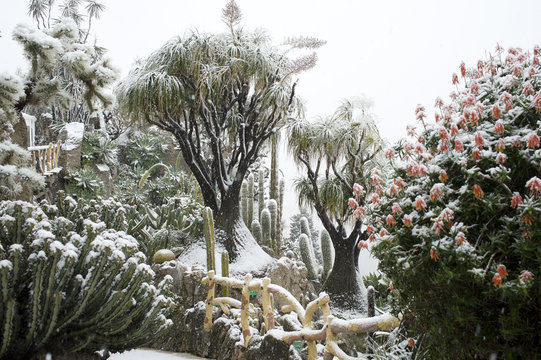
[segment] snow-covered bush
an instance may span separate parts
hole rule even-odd
[[[45,351],[57,354],[80,352],[89,353],[104,349],[114,352],[134,348],[151,342],[171,322],[165,317],[172,300],[168,295],[168,280],[153,286],[154,273],[145,262],[145,255],[139,251],[137,241],[126,233],[108,228],[105,223],[97,220],[97,215],[82,219],[78,213],[65,211],[73,207],[44,205],[39,206],[24,202],[2,201],[0,205],[0,277],[1,281],[0,340],[0,359],[26,359],[39,352]]]
[[[409,126],[407,131],[416,141],[403,141],[386,153],[394,167],[393,178],[386,182],[378,172],[373,173],[372,180],[380,188],[372,195],[367,230],[375,244],[372,251],[380,261],[380,269],[393,282],[389,285],[398,305],[396,310],[403,312],[405,324],[416,334],[426,334],[424,343],[433,358],[487,358],[493,356],[509,358],[534,358],[541,353],[539,338],[541,283],[538,278],[541,270],[540,242],[541,236],[541,153],[539,138],[541,134],[541,87],[540,48],[536,47],[532,53],[512,48],[506,53],[498,46],[495,55],[471,68],[461,65],[462,80],[454,73],[452,80],[458,91],[451,93],[451,101],[445,105],[439,97],[436,101],[435,123],[425,122],[425,109],[420,105],[416,112],[421,132]]]
[[[31,168],[31,160],[30,153],[17,145],[8,141],[0,142],[0,200],[8,200],[19,199],[24,191],[31,197],[33,190],[44,186],[45,182],[44,177]]]
[[[128,142],[125,148],[125,154],[126,162],[133,168],[142,168],[146,170],[155,164],[163,162],[165,157],[165,152],[167,151],[168,147],[167,137],[160,133],[156,127],[150,127],[144,132],[136,132]]]

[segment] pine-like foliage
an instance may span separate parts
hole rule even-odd
[[[79,352],[91,354],[104,348],[112,352],[134,348],[150,342],[171,323],[166,317],[167,308],[171,303],[165,281],[157,286],[153,285],[154,273],[145,262],[145,255],[139,251],[137,241],[124,232],[110,229],[94,214],[85,219],[72,210],[77,207],[76,203],[59,206],[42,205],[38,206],[23,202],[4,201],[0,203],[0,263],[1,287],[0,300],[3,305],[0,311],[0,359],[26,359],[39,352],[62,354]]]
[[[418,106],[417,117],[424,129],[418,134],[410,127],[409,132],[418,142],[402,142],[386,153],[394,165],[394,178],[387,183],[376,173],[372,179],[379,187],[373,197],[372,215],[368,230],[376,244],[372,251],[380,261],[380,270],[390,278],[398,309],[404,313],[404,322],[417,334],[426,334],[424,342],[432,358],[439,359],[478,358],[535,358],[540,355],[541,276],[541,150],[538,145],[541,132],[541,85],[540,50],[537,46],[532,53],[512,48],[506,53],[498,47],[495,55],[471,68],[461,65],[462,83],[455,73],[452,81],[458,88],[447,105],[437,98],[435,124],[426,124],[424,108]]]

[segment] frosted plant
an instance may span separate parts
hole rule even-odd
[[[183,37],[173,38],[137,66],[117,87],[118,102],[132,118],[142,119],[173,134],[191,171],[199,184],[205,205],[212,209],[216,217],[216,227],[227,235],[226,247],[233,261],[242,248],[258,247],[251,237],[246,238],[246,226],[241,220],[239,201],[242,183],[251,166],[259,157],[267,141],[283,127],[287,118],[299,114],[302,110],[301,102],[295,93],[296,84],[291,69],[292,60],[280,50],[272,46],[269,37],[261,31],[245,31],[237,25],[241,18],[240,11],[234,1],[230,1],[223,12],[224,18],[230,29],[230,33],[216,34],[192,32]]]
[[[499,46],[494,54],[470,68],[461,63],[459,74],[450,76],[455,88],[446,104],[440,97],[435,100],[434,122],[428,121],[425,108],[420,105],[415,110],[420,129],[409,126],[407,131],[412,140],[403,140],[385,153],[394,167],[392,176],[387,179],[381,174],[372,177],[378,185],[370,197],[374,200],[361,212],[367,214],[367,231],[375,245],[371,250],[380,261],[379,267],[392,282],[392,291],[396,311],[403,311],[412,331],[418,334],[426,334],[425,345],[432,358],[470,358],[476,356],[487,357],[532,358],[539,352],[536,319],[540,318],[540,308],[534,304],[540,295],[539,271],[541,264],[538,250],[541,237],[541,152],[539,139],[541,135],[541,48],[535,47],[531,53],[512,47],[506,53]]]
[[[301,117],[288,123],[289,141],[289,150],[294,156],[295,161],[305,174],[295,180],[295,189],[299,197],[299,207],[307,206],[314,207],[318,216],[329,235],[335,250],[335,259],[333,268],[324,285],[326,291],[343,299],[346,307],[357,308],[361,300],[362,283],[355,274],[357,265],[355,253],[361,231],[362,219],[351,212],[348,207],[347,202],[353,191],[352,182],[366,189],[372,189],[374,184],[371,178],[371,171],[382,164],[382,142],[370,111],[371,103],[365,99],[343,100],[332,116],[317,119],[312,123]],[[360,196],[357,201],[362,207],[369,201],[364,196]],[[367,237],[365,232],[362,237]]]
[[[41,188],[45,185],[44,177],[36,172],[31,166],[31,162],[30,153],[26,150],[8,141],[0,142],[0,200],[19,199],[23,196],[30,200],[33,190]]]

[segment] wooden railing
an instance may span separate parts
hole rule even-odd
[[[36,165],[38,171],[47,176],[60,169],[58,165],[58,161],[61,144],[59,140],[56,144],[51,143],[48,145],[37,146],[33,146],[28,148],[32,155],[32,163]]]
[[[326,341],[326,358],[332,355],[337,357],[341,360],[349,360],[356,359],[346,354],[337,344],[338,334],[343,333],[366,333],[378,331],[389,331],[399,326],[399,320],[390,314],[384,314],[368,318],[345,320],[334,318],[329,307],[330,296],[322,292],[318,298],[309,303],[305,310],[297,299],[288,291],[279,285],[271,284],[270,278],[258,279],[253,279],[251,274],[246,275],[244,281],[227,277],[218,276],[211,270],[201,283],[208,285],[208,292],[206,302],[206,315],[204,321],[204,330],[209,331],[212,327],[213,322],[212,315],[214,305],[220,306],[224,313],[229,314],[229,307],[241,309],[241,328],[245,346],[246,348],[251,337],[249,325],[249,316],[256,316],[250,301],[250,291],[262,291],[262,303],[265,325],[270,335],[289,344],[301,340],[307,341],[308,351],[308,359],[313,360],[317,359],[316,341]],[[300,331],[283,331],[275,329],[274,320],[274,311],[270,294],[276,294],[288,303],[280,309],[282,313],[295,312],[303,327]],[[216,284],[241,289],[241,301],[228,297],[215,297]],[[320,308],[323,315],[324,325],[322,329],[313,329],[312,319],[315,312]]]

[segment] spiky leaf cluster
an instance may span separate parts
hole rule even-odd
[[[145,256],[138,249],[137,241],[126,233],[107,228],[104,222],[98,221],[96,213],[85,220],[66,212],[66,208],[48,205],[38,206],[23,202],[4,201],[0,203],[0,271],[2,283],[0,321],[2,327],[0,359],[27,359],[40,352],[49,352],[55,354],[66,354],[78,352],[91,354],[105,347],[113,352],[134,348],[148,343],[171,323],[166,317],[171,300],[166,293],[166,281],[157,286],[153,285],[154,273],[145,262]]]

